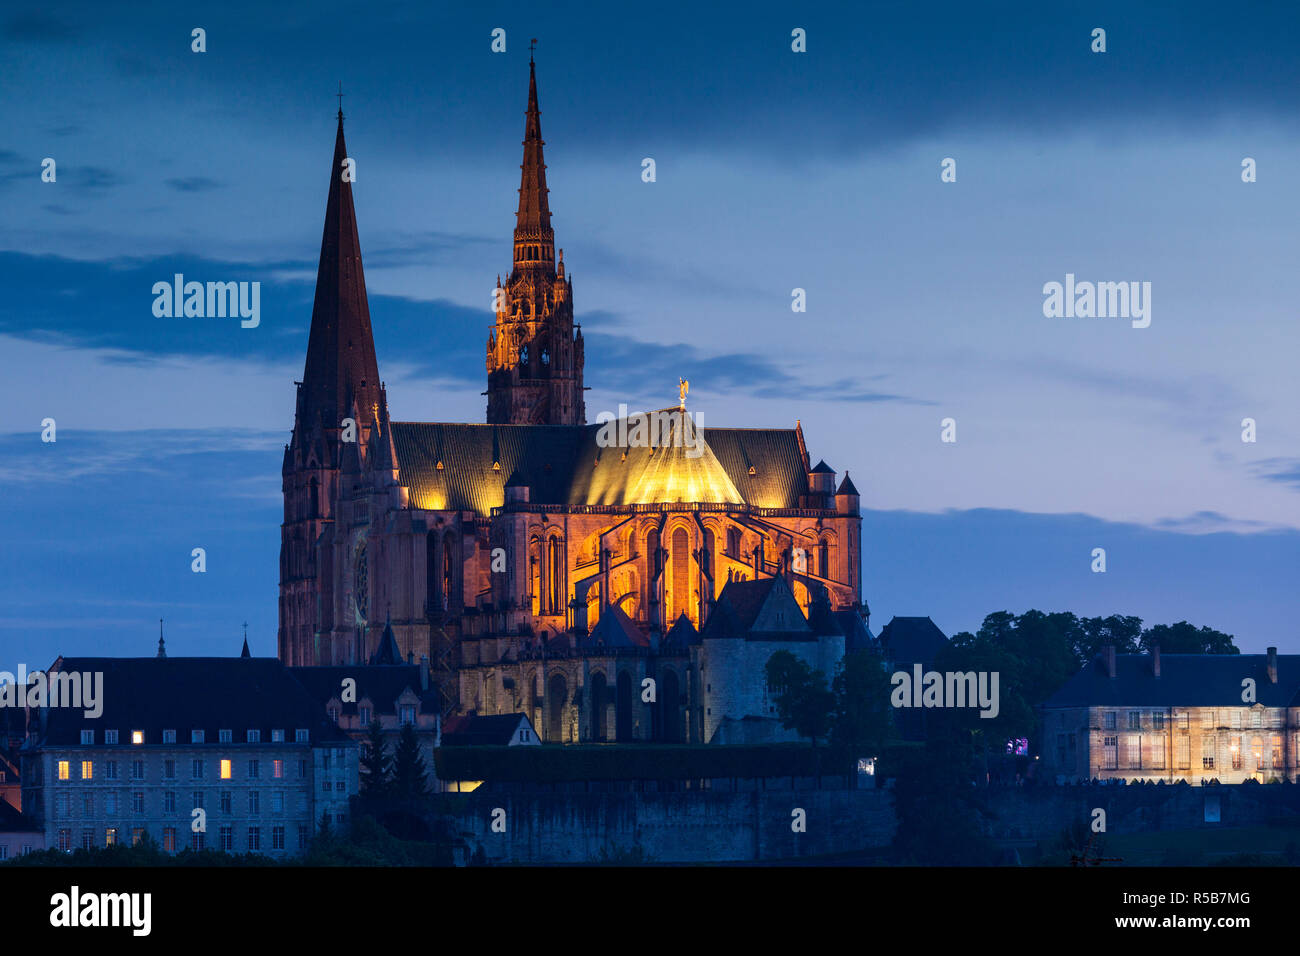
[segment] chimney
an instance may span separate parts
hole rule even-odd
[[[1150,652],[1152,660],[1152,664],[1153,674],[1155,678],[1161,678],[1161,653],[1159,644],[1157,643],[1150,648]]]
[[[1277,647],[1269,647],[1267,650],[1267,671],[1270,684],[1275,684],[1278,682],[1277,659]]]
[[[1112,643],[1104,647],[1106,673],[1109,678],[1113,679],[1117,677],[1116,664],[1116,647]]]

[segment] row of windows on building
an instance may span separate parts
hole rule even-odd
[[[79,801],[74,801],[71,793],[63,791],[55,794],[53,813],[54,819],[64,819],[73,816],[73,807],[79,805],[83,816],[88,817],[96,815],[97,806],[102,806],[103,815],[113,815],[121,812],[119,808],[129,802],[131,813],[146,814],[147,795],[143,790],[120,794],[115,791],[105,791],[100,794],[82,793]],[[286,811],[287,800],[285,790],[270,791],[269,807],[272,814],[282,814]],[[259,815],[262,810],[262,791],[252,790],[246,792],[247,811],[249,815]],[[235,800],[233,791],[220,791],[218,799],[219,812],[229,815],[233,813]],[[162,813],[177,813],[177,792],[168,790],[161,793]],[[190,809],[206,809],[207,796],[205,791],[197,790],[191,792]],[[322,784],[322,793],[345,792],[345,784],[341,781],[331,782],[325,780]],[[300,792],[299,810],[304,813],[309,809],[307,795]]]
[[[116,745],[120,743],[120,732],[116,729],[106,729],[103,733],[103,745]],[[206,742],[206,730],[193,728],[190,732],[190,744],[201,744]],[[80,733],[80,744],[85,745],[95,745],[95,731],[91,729],[83,729]],[[245,735],[245,743],[262,743],[261,729],[247,729]],[[130,735],[131,745],[142,745],[146,743],[146,732],[142,730],[131,730]],[[162,744],[177,744],[177,731],[173,729],[163,729]],[[309,730],[300,728],[294,731],[294,743],[309,743]],[[286,742],[286,731],[282,729],[272,729],[270,741],[276,743]],[[218,736],[220,743],[233,743],[233,731],[229,729],[219,729]]]
[[[9,851],[10,847],[6,844],[0,844],[0,863],[10,858]],[[23,844],[21,850],[21,855],[25,855],[34,851],[34,844]]]
[[[96,780],[96,760],[84,759],[77,762],[62,759],[57,762],[57,780],[68,781],[72,779],[74,762],[79,764],[79,779],[85,781]],[[103,780],[119,780],[119,760],[105,760],[100,763]],[[285,779],[285,760],[277,758],[267,761],[269,777],[275,779]],[[219,779],[233,779],[234,763],[233,759],[223,758],[216,761]],[[146,761],[133,759],[130,763],[130,779],[140,781],[146,780]],[[208,761],[201,758],[193,758],[191,762],[191,779],[205,779]],[[262,779],[262,760],[249,758],[246,763],[246,779]],[[177,779],[177,760],[168,757],[162,761],[162,775],[164,780]],[[300,758],[297,762],[297,775],[300,780],[307,777],[308,760]],[[329,754],[324,758],[324,769],[329,770]]]
[[[249,852],[282,851],[286,849],[286,825],[276,825],[269,828],[269,842],[264,840],[263,827],[251,826],[245,828],[241,849]],[[102,830],[84,829],[80,832],[80,848],[92,849],[97,845],[112,846],[120,843],[127,829],[119,827],[107,827]],[[223,824],[218,830],[216,848],[226,852],[235,852],[235,827]],[[168,852],[176,852],[179,846],[177,828],[165,826],[162,830],[162,848]],[[57,832],[57,849],[70,852],[73,848],[73,828],[60,828]],[[191,849],[202,850],[207,849],[207,833],[190,831],[188,844]],[[297,828],[297,849],[305,850],[311,838],[311,827],[301,823]],[[145,827],[130,828],[132,846],[140,843],[148,831]],[[336,820],[341,826],[345,821],[345,815],[339,813]]]
[[[1212,729],[1220,726],[1235,730],[1244,728],[1243,709],[1237,708],[1217,712],[1212,709],[1200,710],[1200,724],[1202,729]],[[1144,712],[1140,710],[1125,711],[1125,728],[1129,730],[1141,730],[1148,726],[1155,731],[1164,730],[1171,719],[1164,711],[1149,711],[1144,722]],[[1107,730],[1117,730],[1121,711],[1105,711],[1102,716],[1103,728]],[[1192,715],[1186,712],[1172,715],[1172,724],[1175,729],[1186,731],[1190,729]],[[1249,711],[1249,727],[1262,728],[1266,726],[1264,709],[1254,708]],[[1280,711],[1272,711],[1268,717],[1267,727],[1279,727],[1283,725],[1284,717]],[[1216,722],[1216,717],[1224,722]]]
[[[416,724],[416,707],[412,705],[402,705],[399,711],[399,721],[401,725]],[[368,728],[374,715],[372,707],[361,704],[358,708],[359,726],[363,728]],[[340,715],[339,706],[331,704],[326,710],[332,723],[337,723]]]
[[[1201,770],[1231,769],[1242,770],[1286,769],[1282,735],[1275,734],[1266,742],[1260,735],[1250,738],[1248,752],[1242,735],[1227,737],[1227,759],[1224,765],[1217,765],[1219,739],[1214,735],[1201,736],[1200,765]],[[1166,769],[1166,741],[1164,737],[1145,736],[1138,734],[1125,734],[1122,746],[1125,769]],[[1121,743],[1120,735],[1102,737],[1102,769],[1120,770]],[[1190,737],[1177,737],[1174,742],[1174,769],[1191,770]],[[1074,752],[1076,748],[1075,735],[1060,734],[1057,741],[1058,755],[1064,762],[1066,751]],[[1300,755],[1300,733],[1295,736],[1295,753]]]

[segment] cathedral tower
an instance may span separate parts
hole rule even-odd
[[[350,451],[364,456],[374,422],[387,419],[386,404],[377,369],[343,128],[343,115],[340,109],[304,375],[297,385],[296,411],[291,441],[286,447],[281,473],[285,507],[282,527],[278,645],[280,659],[291,666],[317,664],[316,634],[331,629],[329,591],[329,570],[318,567],[318,541],[333,521],[346,443],[352,443]]]
[[[513,267],[503,287],[498,276],[494,326],[487,343],[488,400],[487,421],[491,424],[586,424],[583,385],[583,339],[574,326],[571,279],[566,276],[562,250],[556,251],[549,210],[534,63],[530,56],[530,79],[519,202],[513,249]]]

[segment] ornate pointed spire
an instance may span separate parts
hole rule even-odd
[[[165,645],[163,635],[163,619],[160,617],[160,633],[156,657],[162,659],[166,658]]]
[[[534,264],[554,271],[554,236],[551,227],[543,152],[544,142],[541,133],[535,70],[535,66],[530,56],[530,77],[521,179],[515,236],[515,267]]]
[[[353,166],[348,157],[340,108],[331,172],[308,349],[302,388],[305,410],[320,414],[328,430],[338,429],[352,399],[367,412],[379,396],[379,382],[352,190]]]

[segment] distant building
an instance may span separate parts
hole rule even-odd
[[[901,671],[911,674],[915,665],[921,665],[927,671],[950,640],[928,616],[894,616],[879,633],[880,652],[891,674]],[[896,731],[903,740],[917,741],[926,739],[927,711],[923,708],[895,708],[893,714]]]
[[[467,715],[450,718],[442,730],[440,745],[449,747],[462,746],[538,746],[541,742],[527,715],[517,713],[502,715]]]
[[[159,658],[58,658],[49,670],[103,674],[101,716],[90,720],[80,708],[47,707],[34,714],[33,727],[21,751],[23,807],[41,831],[47,846],[66,850],[140,840],[146,832],[168,851],[206,847],[237,853],[252,851],[275,857],[296,855],[306,847],[323,815],[334,825],[347,823],[349,799],[358,790],[358,747],[325,717],[324,712],[279,660],[258,658],[166,658],[160,643]]]
[[[19,812],[6,802],[0,802],[0,862],[28,853],[46,849],[45,834],[34,820]]]
[[[1042,706],[1043,727],[1042,764],[1046,773],[1067,780],[1099,778],[1193,783],[1296,780],[1300,743],[1300,655],[1278,655],[1274,647],[1264,655],[1215,655],[1161,654],[1157,647],[1149,654],[1116,655],[1113,645],[1089,663]]]
[[[390,626],[385,632],[379,648],[366,665],[290,667],[290,672],[318,704],[331,722],[364,750],[370,737],[372,722],[378,722],[383,731],[388,754],[393,755],[403,724],[414,725],[426,768],[432,769],[440,722],[438,692],[431,684],[427,658],[418,664],[402,664]]]

